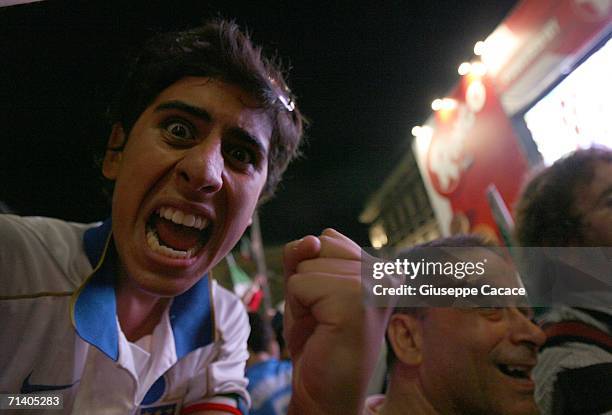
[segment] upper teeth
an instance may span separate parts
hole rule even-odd
[[[162,207],[158,209],[158,213],[160,217],[164,218],[173,222],[184,226],[193,227],[199,230],[203,229],[209,224],[209,220],[205,218],[191,214],[186,213],[177,209],[170,207]]]
[[[506,365],[506,368],[508,372],[515,373],[519,373],[527,376],[530,371],[530,368],[526,366],[518,365]]]

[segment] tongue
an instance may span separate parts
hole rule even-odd
[[[198,244],[201,234],[197,229],[176,224],[166,219],[159,218],[155,225],[160,242],[165,245],[176,250],[186,251]]]

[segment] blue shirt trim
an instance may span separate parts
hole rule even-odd
[[[116,319],[116,302],[114,288],[113,266],[114,250],[110,236],[112,226],[110,218],[100,226],[88,229],[84,235],[84,245],[85,251],[94,271],[76,294],[73,310],[73,319],[78,335],[86,341],[96,347],[114,361],[118,360],[119,353],[118,346],[118,333]]]
[[[114,361],[118,360],[119,355],[118,344],[118,333],[116,319],[115,276],[114,268],[116,253],[111,234],[112,226],[110,218],[99,226],[86,230],[83,240],[85,252],[94,270],[74,296],[73,319],[78,336],[96,347]],[[212,304],[210,280],[207,274],[185,293],[174,298],[169,312],[170,322],[174,337],[177,360],[196,349],[214,342],[215,326]]]
[[[187,291],[174,299],[170,308],[169,317],[174,336],[177,359],[181,358],[190,352],[196,349],[207,345],[213,343],[215,327],[213,311],[211,306],[212,302],[210,291],[210,281],[208,275],[206,275]]]
[[[158,401],[164,394],[166,390],[166,381],[164,377],[165,376],[161,376],[150,388],[143,399],[140,405],[150,405]]]
[[[99,226],[91,228],[85,231],[83,238],[85,252],[92,266],[94,267],[98,264],[104,253],[108,238],[112,231],[112,223],[110,219],[107,219]]]

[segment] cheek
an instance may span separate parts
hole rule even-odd
[[[242,232],[249,225],[257,204],[258,199],[258,195],[251,194],[251,192],[235,194],[229,197],[227,210],[228,214],[226,221],[228,221],[229,228],[235,228],[237,232]]]
[[[436,373],[441,376],[448,377],[448,373],[456,371],[465,361],[465,354],[470,352],[462,346],[461,339],[452,333],[448,333],[431,331],[431,333],[437,333],[440,335],[430,336],[423,342],[423,363],[429,366],[431,373]]]
[[[226,237],[231,240],[239,238],[250,223],[262,190],[264,181],[261,177],[257,178],[241,176],[233,176],[229,175],[224,180],[225,193],[224,198],[223,206],[218,206],[218,212],[223,215],[223,223],[225,221]]]
[[[489,359],[489,355],[496,344],[495,340],[489,336],[477,331],[465,330],[461,331],[456,329],[437,333],[443,333],[429,340],[427,344],[425,359],[430,359],[434,362],[439,371],[449,374],[453,377],[456,377],[458,373],[469,373],[486,364]],[[470,326],[460,324],[454,327],[468,327]]]
[[[146,146],[143,148],[136,147],[126,154],[121,172],[117,182],[121,181],[128,189],[129,192],[137,193],[146,192],[157,182],[172,169],[179,159],[180,154],[175,154],[150,146]]]
[[[230,177],[225,184],[228,189],[228,198],[229,210],[234,212],[234,216],[246,216],[251,217],[254,210],[258,202],[264,186],[267,174],[262,174],[255,177],[247,177],[241,176],[235,177]]]

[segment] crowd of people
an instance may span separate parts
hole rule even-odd
[[[362,248],[333,228],[289,243],[284,249],[285,301],[283,334],[291,361],[283,360],[268,316],[248,315],[239,299],[211,279],[209,271],[226,256],[249,225],[255,208],[271,196],[289,163],[299,152],[305,122],[280,68],[233,23],[218,20],[197,28],[153,37],[134,60],[123,89],[111,110],[113,122],[101,171],[113,186],[110,218],[98,224],[80,224],[47,218],[0,214],[0,317],[3,335],[0,341],[0,393],[14,395],[49,393],[62,395],[63,414],[248,414],[333,414],[596,414],[612,412],[612,320],[609,274],[596,306],[551,304],[534,319],[533,309],[524,301],[495,307],[371,307],[362,299]],[[516,211],[517,244],[529,247],[610,247],[612,240],[612,149],[596,148],[577,151],[536,174],[526,185]],[[418,257],[426,247],[466,247],[487,259],[495,278],[518,279],[510,260],[477,235],[467,235],[442,239],[401,252],[399,258]],[[387,385],[380,395],[365,396],[386,333],[389,350]],[[59,413],[57,408],[46,407],[35,413]]]
[[[612,304],[610,251],[612,231],[612,149],[599,147],[575,151],[548,167],[537,171],[527,182],[516,208],[516,241],[526,251],[534,249],[538,255],[544,247],[583,247],[589,249],[586,253],[574,250],[562,251],[572,257],[550,256],[543,265],[529,255],[523,256],[524,279],[550,282],[550,286],[532,286],[537,294],[547,293],[558,280],[575,280],[579,285],[564,285],[567,290],[593,286],[588,279],[597,279],[597,291],[589,291],[577,301],[571,301],[571,295],[548,299],[548,303],[539,303],[539,315],[535,316],[530,303],[504,307],[395,309],[389,323],[387,337],[390,348],[388,391],[386,395],[369,398],[365,413],[383,415],[411,413],[420,414],[612,414]],[[469,246],[476,250],[489,249],[497,255],[496,265],[488,269],[497,280],[505,273],[516,275],[516,269],[479,237],[473,235],[446,238],[408,249],[400,257],[416,257],[427,246],[455,247]],[[575,257],[581,254],[591,262],[594,254],[603,253],[603,271],[594,273]]]

